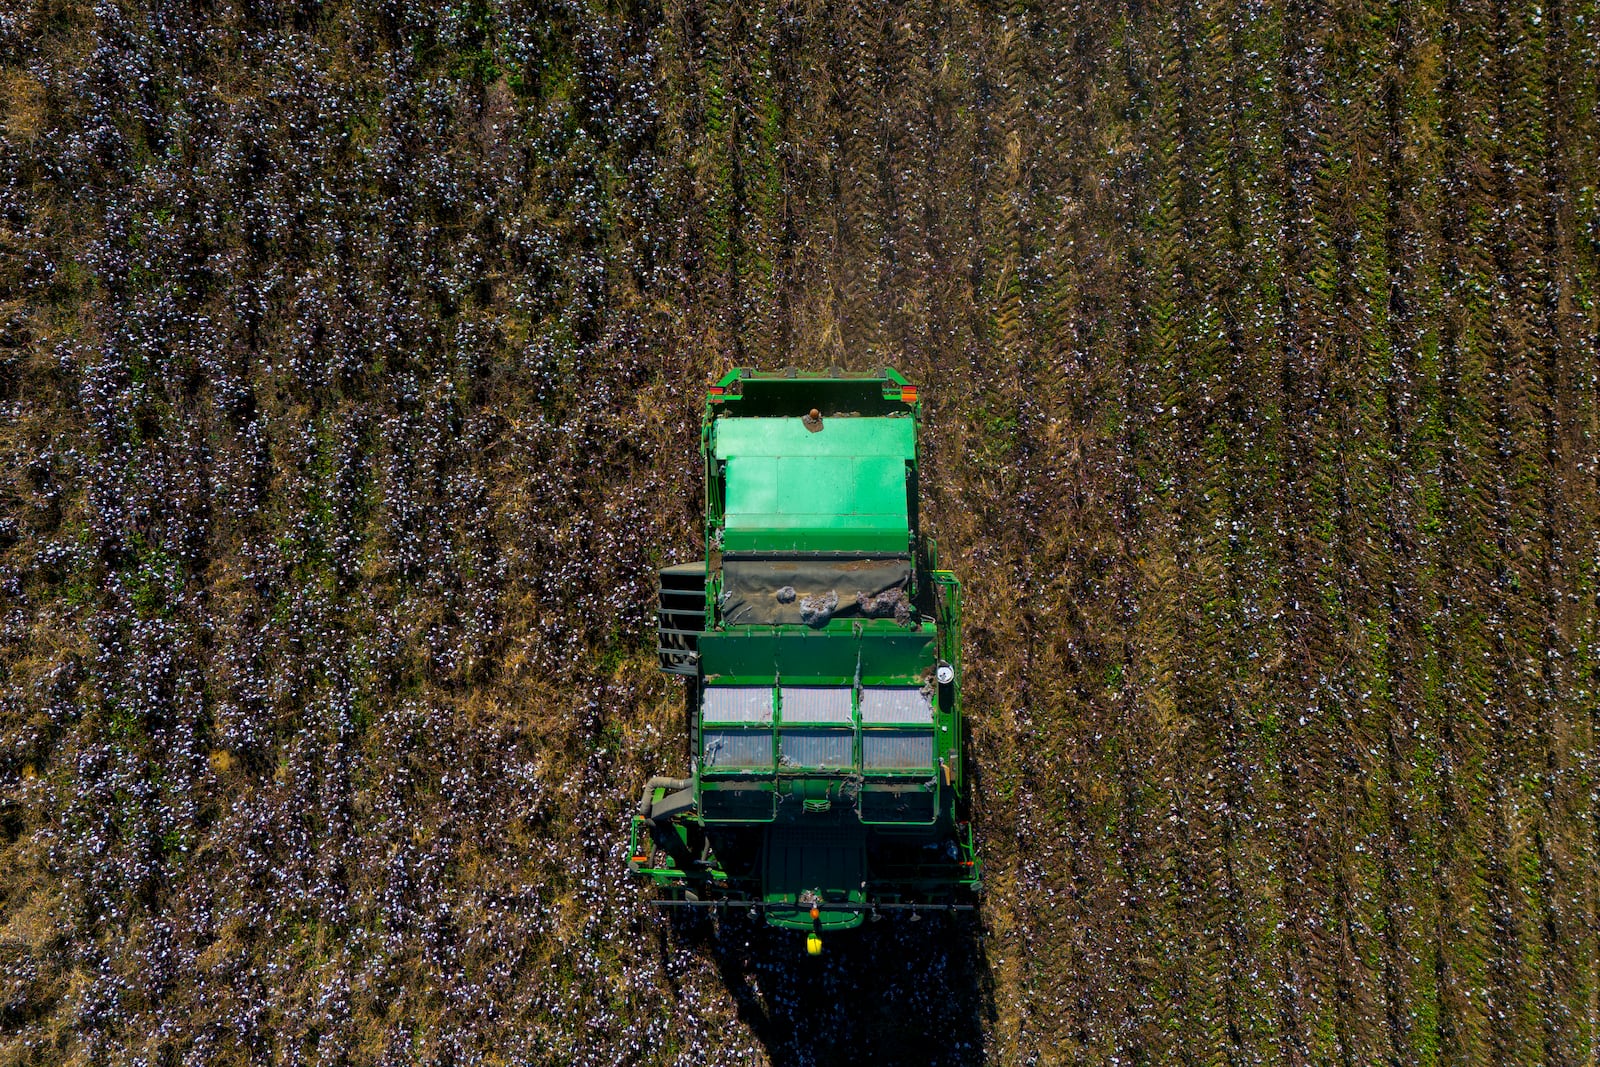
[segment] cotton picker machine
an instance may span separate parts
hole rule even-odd
[[[654,882],[661,907],[745,908],[774,925],[805,932],[808,952],[820,953],[822,933],[852,928],[885,912],[971,910],[982,876],[966,814],[960,660],[961,588],[953,573],[937,569],[935,544],[918,526],[918,432],[922,411],[917,389],[895,370],[858,374],[736,369],[709,388],[702,429],[708,559],[660,571],[658,653],[661,670],[683,676],[689,689],[689,775],[649,778],[631,823],[629,869]]]

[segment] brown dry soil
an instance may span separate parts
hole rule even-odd
[[[0,1064],[1593,1064],[1600,1046],[1597,334],[1600,15],[1593,0],[1317,0],[1029,5],[418,0],[10,0],[0,21]],[[987,895],[979,921],[879,922],[816,959],[741,917],[673,924],[622,871],[625,808],[645,774],[684,769],[681,696],[652,663],[653,568],[699,555],[697,430],[704,383],[730,365],[899,366],[927,390],[927,519],[970,593],[966,656]]]

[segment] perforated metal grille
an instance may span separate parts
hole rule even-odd
[[[715,686],[704,689],[702,709],[702,720],[708,722],[770,723],[772,719],[772,689],[762,686]]]
[[[772,732],[768,730],[706,730],[703,735],[703,765],[708,768],[723,769],[763,769],[772,767]]]
[[[893,731],[865,731],[862,736],[863,768],[867,770],[910,770],[931,769],[933,764],[933,736],[931,732],[897,730]]]
[[[849,724],[852,720],[851,689],[847,687],[786,687],[781,687],[780,715],[785,723],[830,723]]]
[[[932,725],[932,707],[928,695],[918,688],[896,687],[866,687],[862,689],[861,704],[861,717],[864,724],[905,724]]]
[[[780,764],[789,767],[834,768],[852,766],[852,733],[847,731],[821,730],[785,730],[780,735]]]

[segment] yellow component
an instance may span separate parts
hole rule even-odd
[[[806,944],[806,949],[808,954],[814,956],[820,955],[822,948],[822,942],[820,936],[814,932],[807,935]]]

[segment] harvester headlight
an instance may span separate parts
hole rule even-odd
[[[941,662],[937,665],[936,672],[936,677],[939,684],[944,685],[952,683],[955,677],[955,672],[952,664]]]

